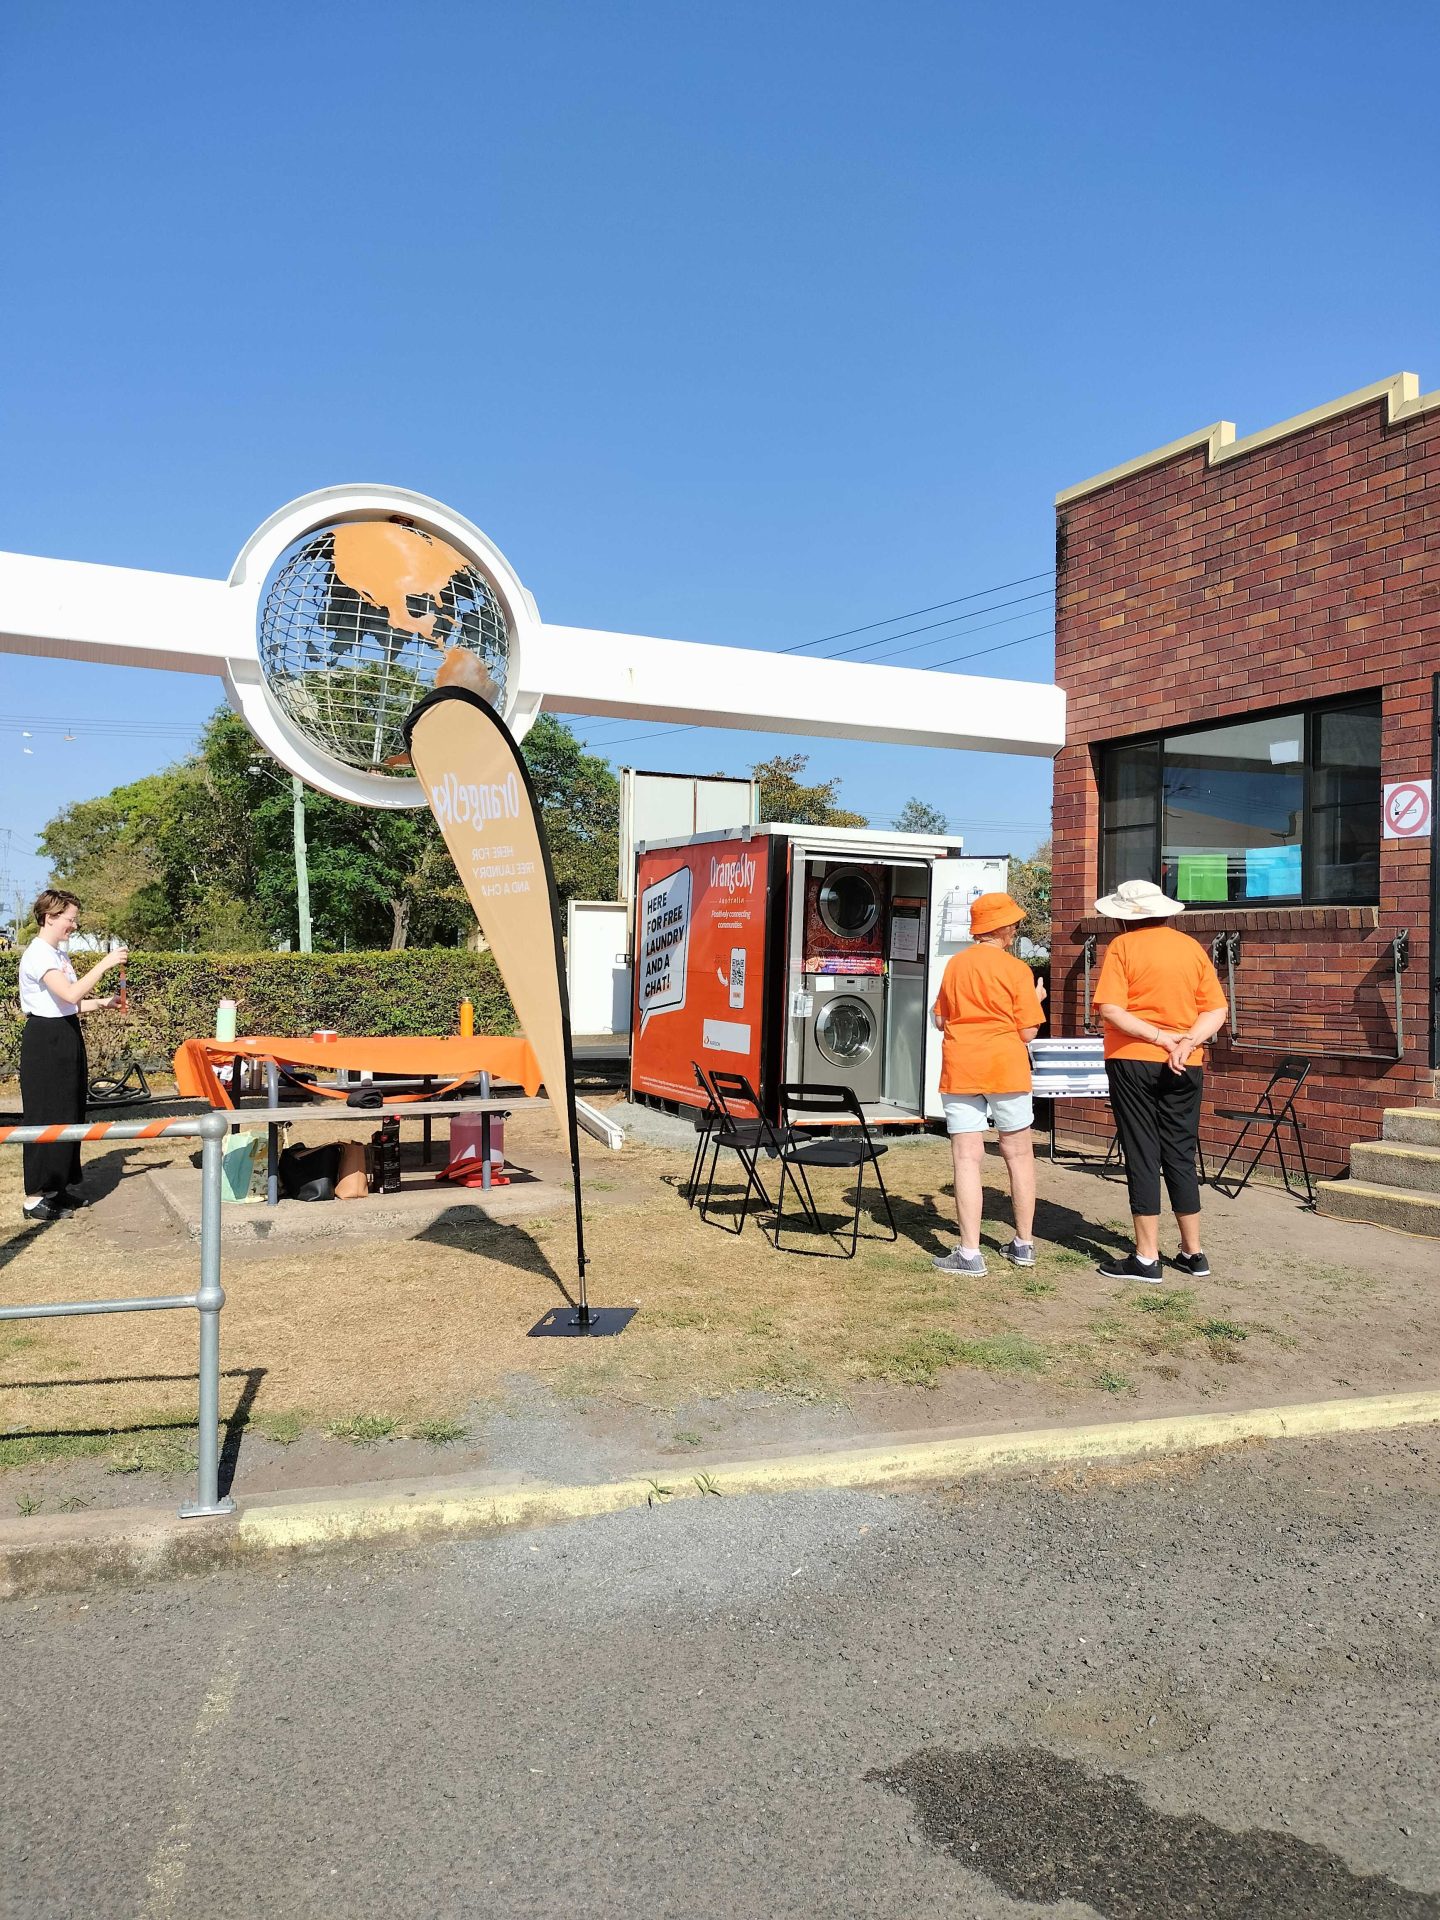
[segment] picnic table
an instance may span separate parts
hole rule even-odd
[[[524,1036],[313,1038],[297,1040],[273,1036],[249,1036],[231,1041],[187,1040],[173,1057],[177,1091],[235,1113],[232,1131],[248,1121],[263,1122],[267,1130],[267,1205],[279,1204],[279,1129],[302,1116],[329,1119],[356,1118],[364,1122],[405,1117],[423,1120],[423,1163],[430,1164],[434,1116],[477,1113],[481,1119],[481,1191],[490,1189],[493,1116],[542,1103],[534,1097],[542,1083],[538,1061]],[[237,1074],[228,1087],[215,1072],[218,1065],[249,1060],[264,1067],[264,1106],[245,1108]],[[523,1086],[526,1098],[499,1098],[492,1095],[492,1076]],[[337,1076],[333,1084],[298,1078],[289,1069],[330,1068]],[[282,1077],[308,1097],[281,1103]],[[444,1097],[471,1083],[476,1093],[456,1098]],[[367,1096],[364,1104],[353,1103],[361,1092]]]
[[[305,1116],[315,1119],[338,1121],[353,1116],[366,1122],[387,1118],[418,1118],[424,1120],[423,1159],[428,1166],[432,1157],[431,1122],[435,1116],[479,1114],[481,1121],[482,1192],[491,1190],[492,1121],[495,1115],[548,1104],[540,1099],[492,1097],[486,1093],[470,1098],[385,1104],[360,1108],[338,1106],[332,1101],[294,1102],[257,1108],[236,1108],[232,1131],[249,1122],[267,1125],[267,1205],[278,1205],[279,1128]]]

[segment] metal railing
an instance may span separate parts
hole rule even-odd
[[[187,1119],[42,1126],[14,1125],[0,1127],[0,1145],[63,1144],[93,1141],[196,1137],[202,1140],[200,1286],[195,1294],[0,1307],[0,1321],[193,1308],[199,1315],[198,1476],[197,1500],[181,1505],[181,1517],[198,1517],[233,1513],[234,1500],[219,1495],[219,1317],[226,1298],[221,1284],[220,1227],[222,1144],[230,1125],[226,1114],[214,1112]]]
[[[1087,1033],[1093,1031],[1092,983],[1092,970],[1096,962],[1098,941],[1096,934],[1089,934],[1082,940],[1082,955],[1084,984],[1083,1030]]]
[[[1246,1031],[1242,1040],[1239,1023],[1242,1006],[1235,979],[1242,955],[1242,933],[1223,930],[1212,939],[1211,956],[1217,971],[1223,970],[1229,1005],[1228,1044],[1240,1051],[1271,1049],[1323,1059],[1384,1062],[1404,1060],[1407,1046],[1402,977],[1410,966],[1410,929],[1404,929],[1388,940],[1373,979],[1382,1013],[1390,1013],[1395,1045],[1356,1048],[1347,1032],[1336,1033],[1329,1021],[1367,1017],[1359,996],[1371,977],[1355,986],[1353,998],[1341,1009],[1321,1007],[1318,1014],[1306,999],[1304,977],[1284,983],[1269,995],[1256,994],[1244,1000]]]
[[[1218,972],[1223,965],[1226,973],[1226,988],[1228,1008],[1227,1023],[1232,1041],[1239,1041],[1238,1011],[1235,983],[1235,972],[1241,956],[1242,936],[1238,931],[1222,931],[1215,936],[1211,947],[1212,963]]]

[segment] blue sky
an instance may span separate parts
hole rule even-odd
[[[1247,431],[1405,367],[1440,385],[1436,117],[1405,77],[1432,67],[1438,27],[1424,5],[1063,6],[783,4],[341,4],[137,7],[13,0],[0,17],[0,205],[6,256],[0,547],[222,577],[249,532],[285,499],[336,480],[386,480],[443,498],[487,529],[553,620],[760,648],[784,647],[985,589],[1051,566],[1055,489],[1223,415]],[[19,886],[43,879],[32,835],[50,813],[177,756],[220,696],[218,681],[0,656],[0,865]],[[1050,766],[1042,761],[796,740],[850,803],[883,822],[914,792],[941,807],[975,850],[1028,850],[1047,829]],[[590,722],[579,729],[618,763],[738,772],[788,740]],[[988,631],[974,647],[1031,635],[973,669],[1043,682],[1052,670],[1047,601],[1035,621]],[[953,657],[980,613],[908,664]],[[19,727],[31,715],[75,724],[75,740]],[[134,721],[133,738],[82,723]]]

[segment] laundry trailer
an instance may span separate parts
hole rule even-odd
[[[917,1125],[939,1116],[939,1039],[928,1018],[946,961],[969,942],[969,905],[980,893],[1006,888],[1009,864],[1005,856],[969,857],[960,838],[775,823],[640,845],[635,859],[631,1097],[693,1107],[705,1103],[693,1067],[744,1073],[773,1118],[783,1081],[804,1080],[849,1085],[876,1125]]]

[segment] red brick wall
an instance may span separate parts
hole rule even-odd
[[[1069,697],[1068,743],[1055,764],[1054,1032],[1081,1031],[1083,991],[1080,941],[1095,932],[1102,952],[1112,927],[1091,913],[1099,888],[1097,745],[1364,689],[1382,691],[1384,779],[1431,774],[1431,675],[1440,669],[1440,409],[1387,428],[1381,401],[1210,468],[1204,447],[1136,472],[1058,510],[1057,679]],[[1379,909],[1226,907],[1188,913],[1180,924],[1208,944],[1218,931],[1240,931],[1243,945],[1236,977],[1237,1041],[1217,1044],[1210,1063],[1207,1106],[1251,1104],[1281,1052],[1311,1053],[1316,1064],[1301,1100],[1308,1145],[1321,1172],[1343,1171],[1351,1142],[1379,1136],[1382,1108],[1433,1098],[1429,1059],[1429,842],[1383,842]],[[1395,1050],[1390,940],[1402,927],[1412,930],[1411,967],[1404,979],[1405,1060],[1343,1058]],[[1077,1133],[1108,1137],[1108,1114],[1079,1104],[1062,1115]],[[1233,1135],[1233,1126],[1206,1121],[1207,1147]]]

